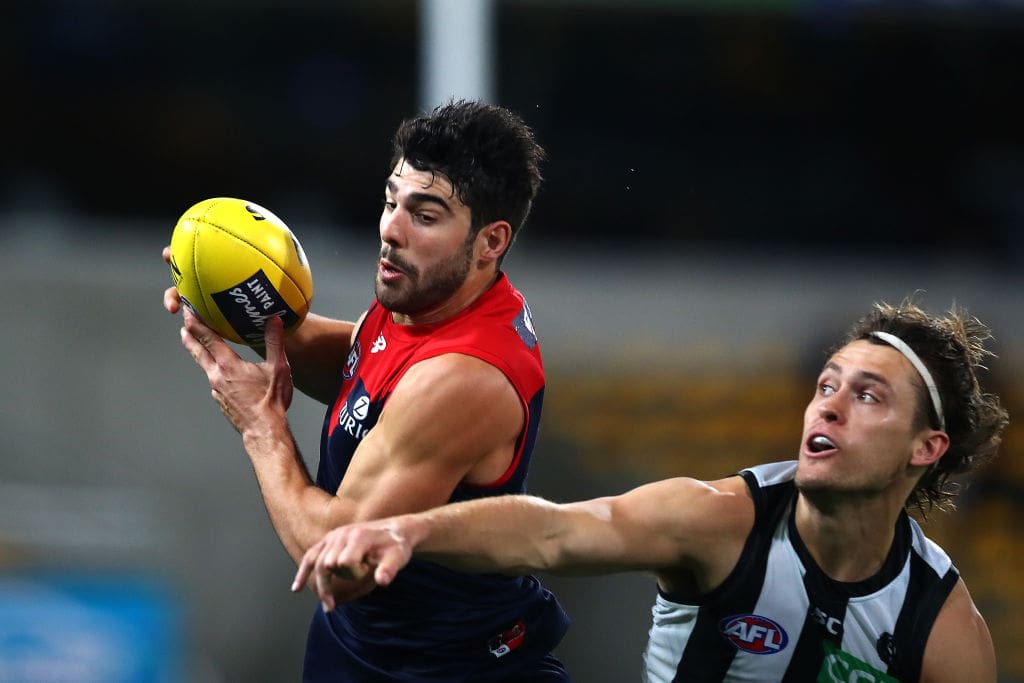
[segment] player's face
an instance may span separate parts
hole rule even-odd
[[[474,241],[469,235],[471,217],[469,208],[458,199],[449,180],[442,175],[417,170],[400,160],[386,182],[384,206],[380,220],[381,251],[375,278],[375,295],[384,307],[393,312],[406,316],[413,316],[423,322],[444,317],[461,308],[459,293],[466,281],[474,260]]]
[[[919,396],[915,380],[917,371],[901,353],[889,346],[858,340],[842,348],[827,362],[818,379],[815,395],[806,408],[796,481],[798,487],[805,492],[823,491],[872,495],[903,490],[908,480],[916,480],[919,473],[908,465],[924,431],[914,428]]]

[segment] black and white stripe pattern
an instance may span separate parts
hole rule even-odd
[[[877,680],[917,681],[925,643],[935,617],[959,576],[946,553],[924,536],[920,527],[904,513],[898,520],[894,544],[881,571],[865,581],[849,583],[834,582],[819,569],[796,533],[792,512],[796,494],[793,479],[796,461],[758,466],[741,472],[752,492],[756,510],[755,524],[735,569],[721,586],[694,602],[659,593],[654,607],[643,680],[648,683],[695,682],[763,683],[816,681],[827,661],[826,642],[890,677]]]

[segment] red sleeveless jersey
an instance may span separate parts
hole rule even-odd
[[[416,558],[387,586],[327,614],[317,608],[309,630],[303,681],[383,682],[388,681],[568,681],[560,664],[550,654],[568,629],[568,619],[553,595],[533,577],[465,574]],[[512,462],[502,477],[486,486],[459,485],[449,494],[452,501],[525,491],[527,472],[540,418],[544,389],[544,370],[529,307],[502,273],[494,285],[469,307],[443,322],[416,326],[394,324],[391,313],[374,301],[361,325],[347,361],[340,393],[325,415],[317,485],[334,494],[360,442],[375,425],[386,402],[408,369],[419,361],[449,352],[475,356],[497,367],[515,387],[524,408],[525,420]],[[459,410],[459,405],[440,405],[437,410]]]
[[[542,359],[529,308],[525,300],[502,273],[496,283],[471,305],[450,319],[426,325],[400,325],[393,322],[391,313],[374,301],[361,325],[345,366],[341,389],[325,420],[317,484],[332,493],[336,490],[358,444],[376,422],[385,403],[408,369],[417,362],[446,353],[458,353],[477,357],[498,368],[515,387],[525,411],[524,432],[519,440],[514,458],[504,476],[491,486],[503,488],[514,481],[513,492],[520,489],[524,454],[528,461],[540,415],[540,401],[545,383]],[[440,410],[457,409],[457,406],[440,406]]]

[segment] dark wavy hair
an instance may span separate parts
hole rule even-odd
[[[426,114],[403,121],[394,135],[390,170],[403,159],[416,170],[442,174],[452,183],[455,195],[471,210],[471,237],[483,227],[499,219],[511,224],[513,240],[524,225],[542,181],[540,166],[546,154],[535,139],[533,133],[520,117],[505,108],[476,101],[454,100]]]
[[[898,305],[877,303],[872,312],[853,325],[840,346],[860,339],[883,345],[888,343],[871,335],[876,331],[892,333],[912,348],[932,374],[942,403],[949,446],[947,452],[923,474],[906,502],[907,507],[915,506],[925,515],[933,509],[952,510],[958,487],[949,479],[955,475],[972,472],[996,457],[1009,417],[998,396],[984,391],[979,380],[979,371],[988,369],[982,364],[985,358],[995,356],[983,346],[992,336],[989,327],[954,304],[945,316],[930,315],[909,297]],[[918,410],[915,420],[918,427],[940,429],[938,417],[923,379],[917,376]]]

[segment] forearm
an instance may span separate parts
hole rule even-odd
[[[456,569],[477,572],[499,572],[513,574],[566,570],[564,547],[570,531],[567,510],[555,504],[533,496],[504,496],[444,506],[421,514],[405,517],[408,528],[403,531],[408,537],[416,555]]]
[[[354,510],[347,510],[344,501],[316,486],[312,480],[290,431],[285,423],[259,433],[243,434],[243,444],[252,464],[270,520],[283,546],[294,561],[298,562],[309,547],[316,543],[330,529],[354,520]]]
[[[565,575],[592,575],[612,572],[651,569],[677,561],[682,557],[678,542],[623,507],[620,497],[605,497],[559,505],[534,496],[511,495],[444,506],[412,517],[407,532],[415,554],[452,568],[475,572],[498,572],[512,574],[543,572]]]
[[[601,556],[588,548],[602,545],[602,529],[607,535],[607,504],[603,501],[590,501],[584,505],[559,505],[526,495],[509,495],[446,505],[417,513],[412,513],[336,528],[312,547],[301,560],[291,589],[298,591],[309,580],[327,608],[350,599],[353,589],[342,595],[334,583],[342,577],[364,588],[372,581],[381,586],[389,585],[414,556],[465,572],[520,575],[543,571],[558,573],[588,573],[597,566],[594,559]],[[599,538],[592,544],[586,539],[593,530]]]

